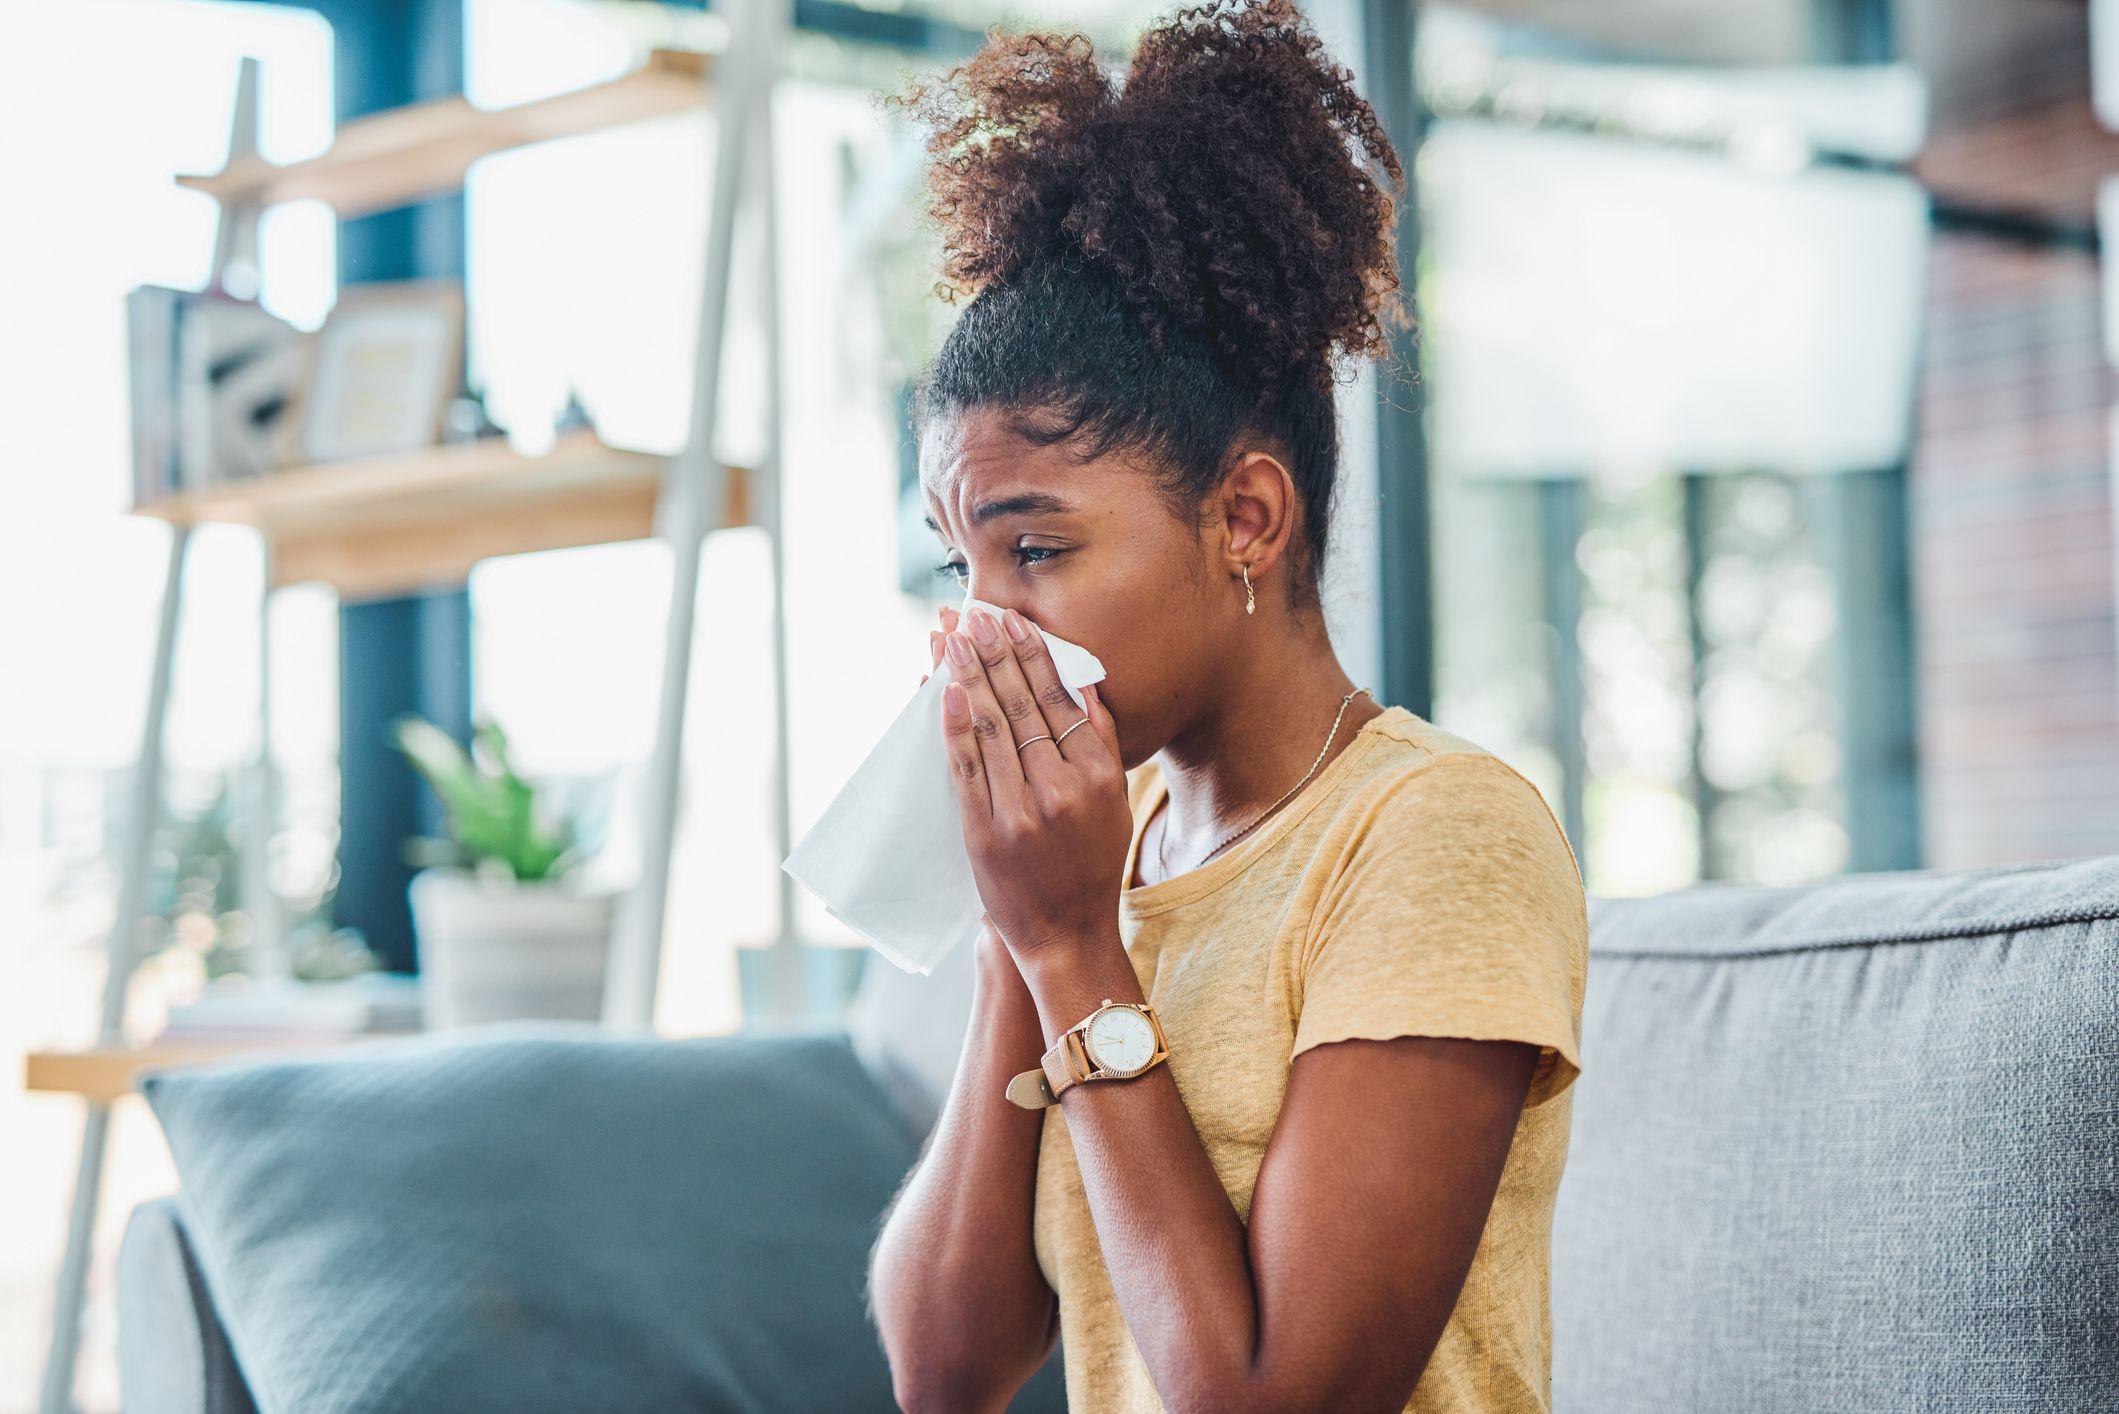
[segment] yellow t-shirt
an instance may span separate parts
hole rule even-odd
[[[1501,759],[1400,706],[1388,706],[1266,823],[1197,869],[1120,893],[1121,936],[1170,1040],[1169,1068],[1213,1167],[1244,1220],[1295,1053],[1337,1039],[1408,1034],[1526,1040],[1542,1047],[1502,1177],[1467,1279],[1406,1411],[1541,1411],[1550,1409],[1549,1257],[1552,1215],[1569,1136],[1587,958],[1586,900],[1574,854],[1540,792]],[[1118,1307],[1080,1180],[1062,1105],[1045,1110],[1035,1191],[1034,1244],[1041,1271],[1057,1293],[1068,1402],[1080,1414],[1156,1414],[1164,1407]],[[1163,796],[1159,762],[1152,759],[1127,774],[1134,824],[1123,879],[1132,882],[1143,830]]]

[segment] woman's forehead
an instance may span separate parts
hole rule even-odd
[[[998,475],[1020,474],[1040,449],[1013,431],[1004,420],[990,409],[974,409],[933,418],[924,428],[918,453],[923,489],[940,498],[961,495],[965,486],[983,484]]]
[[[1114,448],[1084,461],[1079,443],[1062,440],[1049,443],[1022,435],[1005,415],[988,408],[931,419],[921,432],[920,489],[929,506],[926,522],[939,535],[972,538],[994,526],[1051,520],[1055,530],[1092,524],[1107,529],[1116,521],[1137,522],[1143,512],[1143,497],[1153,498],[1154,476],[1127,448]]]
[[[1090,472],[1058,446],[1039,446],[1010,431],[997,418],[973,416],[934,420],[923,434],[919,456],[921,488],[931,506],[943,508],[974,530],[1003,514],[1063,514],[1078,508],[1080,494]]]

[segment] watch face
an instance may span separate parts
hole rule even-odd
[[[1136,1072],[1146,1066],[1155,1053],[1155,1037],[1151,1023],[1141,1012],[1129,1006],[1112,1006],[1101,1011],[1085,1030],[1085,1040],[1092,1059],[1102,1068],[1121,1073]]]

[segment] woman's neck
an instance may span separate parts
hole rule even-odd
[[[1157,757],[1167,799],[1143,840],[1139,872],[1146,879],[1160,853],[1174,874],[1193,867],[1228,834],[1256,820],[1309,774],[1321,774],[1353,741],[1361,726],[1385,710],[1368,692],[1346,698],[1357,689],[1326,642],[1292,663],[1280,655],[1252,655],[1237,683],[1217,693],[1218,710],[1204,713],[1165,745]]]

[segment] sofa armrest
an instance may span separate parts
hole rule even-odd
[[[209,1294],[183,1224],[178,1200],[173,1195],[140,1204],[129,1217],[117,1265],[118,1357],[124,1404],[128,1414],[257,1414],[256,1406],[234,1358],[228,1337]]]

